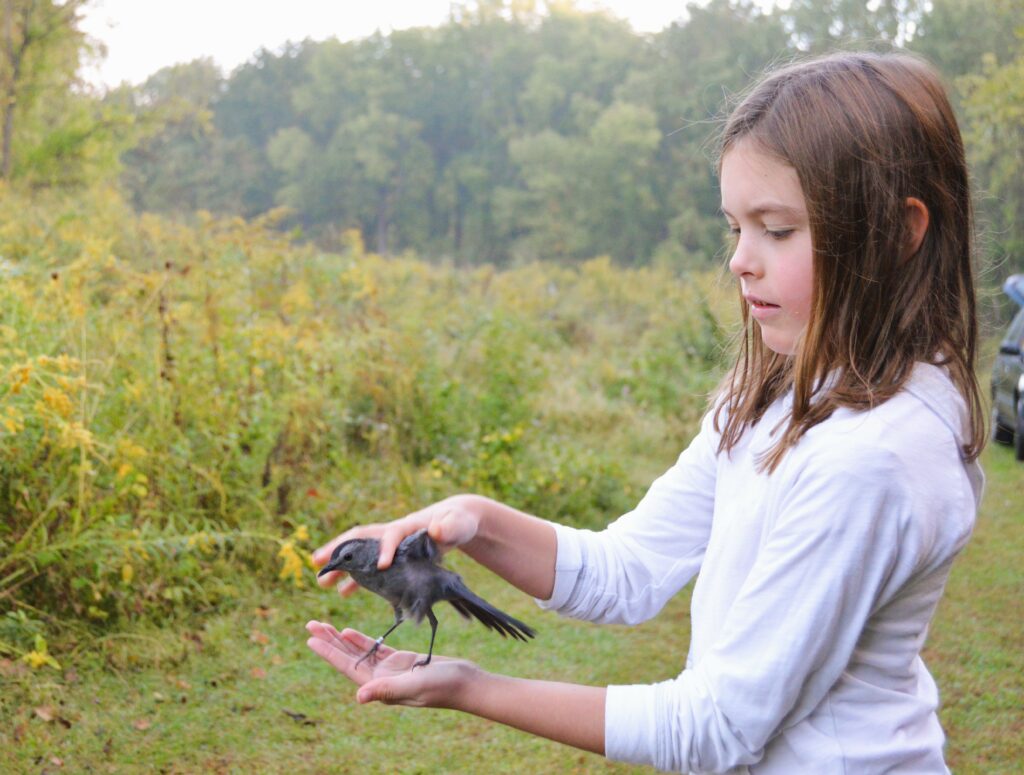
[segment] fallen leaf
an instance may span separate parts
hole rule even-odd
[[[148,729],[152,726],[152,722],[146,719],[138,719],[131,724],[135,729],[140,731],[144,731]]]
[[[261,680],[265,679],[267,674],[265,669],[258,667],[254,667],[251,671],[252,677],[256,679]]]
[[[0,660],[0,676],[9,678],[28,673],[29,669],[27,665],[22,662],[15,662],[8,659],[4,658]]]
[[[261,645],[269,645],[270,639],[268,635],[258,630],[254,629],[250,635],[250,641]]]
[[[305,714],[298,712],[294,712],[287,709],[282,709],[282,712],[289,716],[292,720],[305,726],[314,726],[320,724],[320,720],[310,718]]]
[[[57,716],[52,706],[39,706],[34,709],[35,716],[48,723],[54,721]]]
[[[169,679],[171,683],[179,689],[184,690],[188,690],[192,688],[189,682],[183,679],[176,677],[174,677]]]
[[[63,759],[56,756],[52,756],[49,760],[50,763],[57,767],[63,767],[64,763]]]
[[[188,631],[184,632],[182,637],[187,640],[192,641],[195,646],[197,651],[203,649],[203,638],[199,633]]]
[[[275,610],[264,604],[262,604],[254,609],[254,614],[258,617],[264,619],[269,619],[275,612]]]
[[[64,673],[64,678],[67,683],[73,684],[79,682],[79,676],[74,669],[70,669]]]

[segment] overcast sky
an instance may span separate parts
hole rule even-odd
[[[260,47],[275,50],[287,41],[322,40],[333,36],[345,41],[369,36],[379,29],[384,32],[412,27],[442,25],[448,18],[451,0],[224,0],[93,0],[85,14],[85,32],[107,44],[107,59],[99,66],[82,71],[87,80],[98,85],[116,85],[125,80],[137,84],[164,66],[209,56],[227,72],[251,57]],[[579,0],[578,7],[602,7],[629,21],[635,30],[646,32],[658,31],[684,15],[686,0]]]

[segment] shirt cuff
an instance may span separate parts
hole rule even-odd
[[[556,523],[550,522],[556,534],[555,580],[551,597],[547,601],[535,597],[535,602],[544,610],[558,610],[567,603],[574,589],[583,564],[582,560],[583,554],[581,537],[578,530]]]
[[[608,759],[627,763],[651,765],[655,763],[655,754],[657,747],[656,697],[658,689],[657,685],[613,685],[607,687],[605,711],[605,755]]]

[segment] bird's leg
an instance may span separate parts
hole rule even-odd
[[[404,621],[400,609],[395,607],[395,620],[392,626],[382,635],[377,638],[374,644],[356,663],[355,667],[358,667],[363,661],[375,656],[379,649],[385,638],[399,626]]]
[[[426,614],[431,626],[431,637],[427,658],[416,662],[411,669],[414,669],[418,666],[425,666],[429,664],[432,657],[432,653],[438,622],[432,610],[428,608]]]

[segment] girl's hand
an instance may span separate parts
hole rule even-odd
[[[381,544],[378,565],[379,570],[390,566],[397,548],[403,539],[421,529],[426,528],[430,536],[443,552],[468,542],[476,535],[480,519],[479,510],[474,507],[474,495],[456,495],[389,523],[375,524],[353,527],[313,552],[313,561],[320,568],[328,562],[335,547],[344,541],[356,538],[378,538]],[[337,583],[338,592],[344,597],[351,595],[359,586],[351,579],[342,581],[343,573],[334,571],[318,579],[318,583],[324,588]]]
[[[311,621],[305,626],[311,637],[306,641],[309,648],[359,686],[356,699],[361,703],[379,701],[384,703],[420,707],[457,708],[466,689],[482,671],[473,663],[434,655],[429,665],[411,669],[424,655],[406,651],[397,651],[382,644],[375,657],[359,662],[376,641],[361,633],[347,628],[339,633],[331,624]]]

